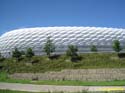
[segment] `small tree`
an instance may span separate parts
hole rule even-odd
[[[49,58],[51,54],[53,52],[55,52],[55,46],[53,42],[50,38],[51,37],[48,37],[46,42],[44,46],[44,50],[48,56]]]
[[[3,61],[5,59],[0,52],[0,61]]]
[[[94,45],[91,46],[91,51],[93,52],[97,52],[98,51],[96,46]]]
[[[31,58],[34,56],[34,51],[33,53],[32,48],[28,48],[26,52],[26,57],[30,59]]]
[[[0,58],[2,58],[1,52],[0,54]]]
[[[19,51],[16,47],[14,51],[12,51],[12,57],[16,58],[18,61],[20,59],[22,55],[20,51]]]
[[[77,51],[78,53],[78,49],[77,46],[71,45],[70,46],[69,44],[68,49],[66,52],[67,56],[70,56],[72,61],[77,60],[78,56]]]
[[[120,45],[120,42],[118,40],[114,40],[113,42],[113,46],[112,46],[115,52],[119,53],[122,49]]]

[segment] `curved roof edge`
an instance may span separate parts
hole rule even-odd
[[[62,27],[66,28],[71,27],[79,27],[92,28],[99,28],[112,29],[125,29],[125,28],[112,27],[104,27],[92,26],[39,26],[37,27],[27,27],[21,28],[17,28],[10,30],[9,31],[21,29],[25,29],[34,28],[57,28],[55,27],[59,28],[63,28]]]
[[[1,33],[0,38],[2,35],[12,31],[26,29],[33,29],[46,28],[91,28],[104,29],[113,29],[117,30],[117,29],[121,30],[125,30],[125,28],[121,28],[107,27],[103,27],[89,26],[42,26],[44,27],[40,26],[42,27],[39,26],[37,27],[29,27],[19,28],[15,29],[17,28],[10,30],[9,30],[2,34]]]

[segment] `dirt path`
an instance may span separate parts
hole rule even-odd
[[[0,89],[4,89],[15,90],[22,91],[37,92],[49,92],[47,91],[56,92],[62,91],[67,92],[77,92],[85,90],[88,91],[107,91],[116,90],[120,90],[125,91],[125,86],[64,86],[50,85],[40,85],[26,84],[12,83],[1,83],[0,81]]]

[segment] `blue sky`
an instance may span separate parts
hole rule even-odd
[[[125,0],[0,0],[0,35],[10,30],[16,29],[18,28],[31,27],[50,26],[87,26],[106,27],[125,28]]]

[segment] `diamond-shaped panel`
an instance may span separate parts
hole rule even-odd
[[[37,54],[37,51],[42,53],[44,44],[46,42],[46,38],[50,35],[53,41],[58,47],[56,52],[58,52],[58,50],[65,52],[67,48],[67,45],[73,44],[78,46],[78,48],[82,48],[87,49],[93,44],[97,45],[99,47],[109,47],[110,45],[110,49],[112,52],[112,42],[117,39],[119,40],[123,48],[125,45],[125,29],[110,28],[92,27],[37,27],[35,28],[27,28],[19,29],[8,32],[4,34],[0,37],[0,52],[5,56],[9,55],[8,54],[8,52],[12,52],[15,47],[19,48],[20,50],[24,49],[23,50],[29,47],[33,48],[35,53]],[[83,52],[85,51],[81,51],[79,52]],[[104,51],[106,51],[105,49]],[[109,49],[108,50],[109,52]]]

